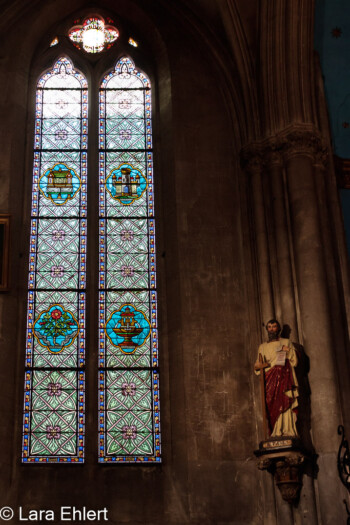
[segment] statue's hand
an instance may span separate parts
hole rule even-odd
[[[267,362],[262,362],[256,361],[254,365],[254,369],[256,370],[260,370],[270,366],[271,365]]]
[[[289,351],[289,347],[288,347],[285,345],[283,345],[282,348],[283,351],[288,352]]]

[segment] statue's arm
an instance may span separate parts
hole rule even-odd
[[[297,353],[296,352],[295,348],[291,342],[289,339],[287,343],[283,345],[283,349],[287,352],[286,356],[289,360],[290,363],[292,367],[296,367],[298,363]]]
[[[254,371],[256,375],[260,375],[260,370],[268,367],[271,365],[267,362],[263,347],[263,345],[260,345],[259,347],[257,360],[256,361],[254,365]]]

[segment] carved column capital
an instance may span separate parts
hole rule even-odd
[[[287,161],[294,157],[301,156],[307,156],[314,160],[316,154],[323,146],[321,139],[315,132],[311,131],[301,131],[295,130],[286,134],[283,138],[282,152],[284,157]]]
[[[259,173],[263,170],[263,158],[261,153],[261,149],[260,145],[253,144],[242,149],[240,154],[241,160],[241,165],[244,170],[250,174]]]
[[[280,139],[276,139],[272,141],[269,141],[264,150],[263,156],[265,165],[269,168],[276,167],[282,168],[283,164],[283,143]]]
[[[321,143],[320,147],[315,153],[314,165],[322,169],[326,169],[329,165],[329,155],[327,146]]]
[[[309,157],[314,165],[323,168],[327,168],[329,155],[327,146],[317,130],[310,126],[293,125],[275,136],[248,145],[242,148],[240,156],[242,166],[247,172],[252,173],[261,172],[264,168],[281,167],[292,158],[300,156],[305,156]]]

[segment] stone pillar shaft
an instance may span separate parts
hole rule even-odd
[[[334,341],[332,335],[331,310],[318,205],[314,176],[313,158],[308,152],[296,152],[286,158],[288,191],[290,206],[296,272],[300,309],[302,341],[310,361],[309,381],[311,389],[311,429],[314,446],[319,457],[318,462],[317,490],[322,519],[326,523],[340,523],[343,518],[342,500],[343,496],[338,477],[336,458],[339,442],[336,430],[338,425],[342,420],[335,360]]]
[[[291,339],[295,341],[299,339],[298,334],[298,326],[296,314],[295,297],[290,246],[290,240],[287,216],[288,211],[285,196],[283,176],[283,162],[281,156],[275,154],[268,157],[267,168],[267,183],[271,197],[271,202],[273,222],[272,242],[273,242],[275,249],[278,274],[277,279],[277,286],[281,311],[281,319],[283,323],[287,323],[291,329]]]
[[[262,184],[262,164],[259,157],[250,157],[246,167],[246,171],[250,177],[252,217],[256,234],[255,239],[255,253],[260,301],[259,300],[261,333],[265,335],[262,326],[262,322],[266,322],[274,313],[274,306],[271,279],[268,245]],[[266,479],[267,473],[264,472],[265,480],[263,480],[264,506],[264,522],[267,525],[277,525],[276,502],[273,478]],[[293,525],[291,520],[285,522],[285,525]],[[277,505],[278,509],[281,506]]]
[[[341,417],[334,358],[331,322],[331,316],[324,260],[317,201],[313,173],[313,162],[311,157],[305,154],[298,154],[287,159],[287,174],[293,236],[295,262],[300,304],[303,341],[306,352],[310,359],[310,369],[309,378],[312,391],[311,400],[314,445],[318,451],[326,452],[332,450],[336,451],[338,447],[338,438],[336,432],[337,425],[342,421]]]
[[[256,236],[256,259],[258,271],[258,280],[261,317],[264,323],[274,315],[274,304],[272,290],[269,253],[268,246],[268,240],[266,228],[265,211],[262,183],[262,167],[261,163],[256,163],[248,167],[251,177],[251,183],[253,210],[254,227]]]

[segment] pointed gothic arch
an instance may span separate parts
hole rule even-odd
[[[87,158],[88,146],[87,81],[67,57],[61,56],[50,70],[41,76],[37,85],[33,185],[32,226],[28,308],[25,405],[23,439],[23,462],[84,462],[85,404],[85,343],[87,219]],[[155,264],[155,235],[150,81],[136,67],[131,59],[124,57],[117,61],[114,71],[105,76],[101,85],[99,106],[100,210],[100,272],[99,299],[100,377],[99,381],[100,461],[160,461],[158,348]]]

